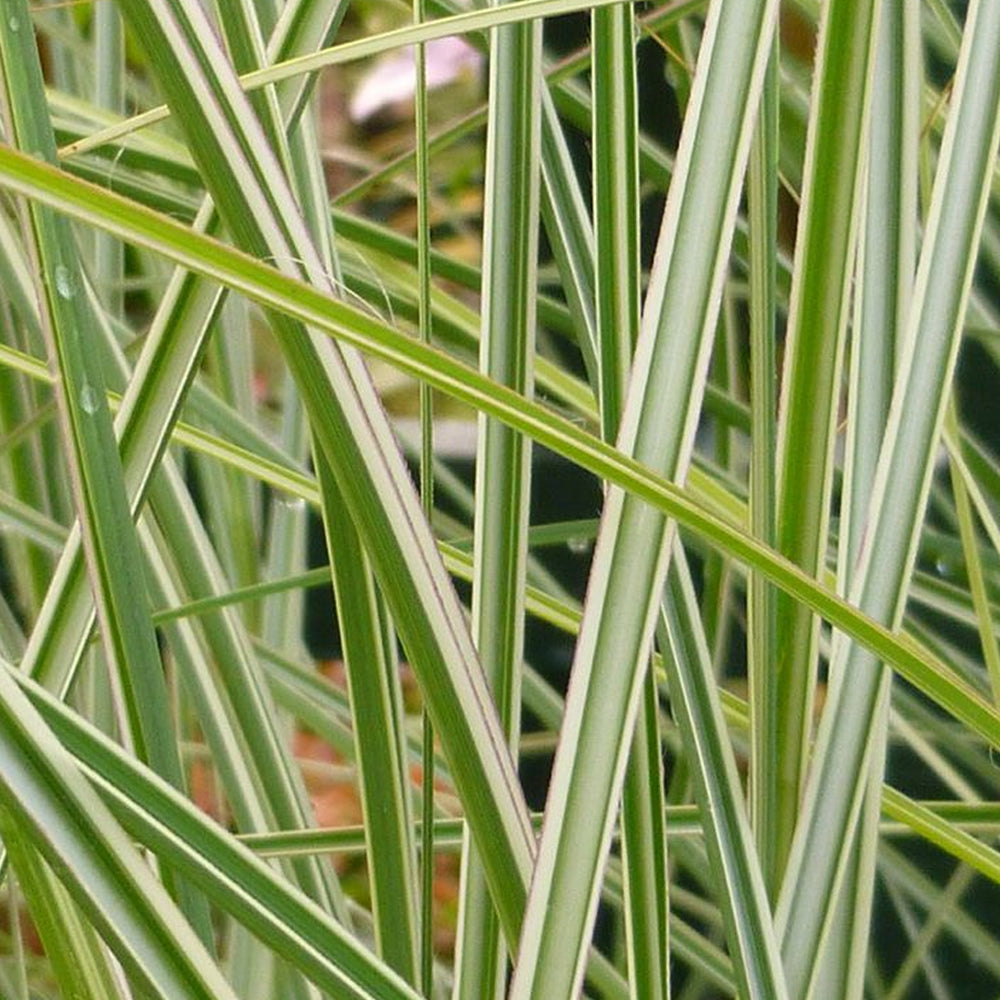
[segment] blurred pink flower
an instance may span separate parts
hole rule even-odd
[[[361,123],[387,108],[411,99],[415,91],[415,64],[413,47],[407,47],[379,58],[363,78],[350,99],[349,114],[354,122]],[[482,62],[482,54],[459,37],[447,37],[429,41],[425,47],[427,89],[433,89],[454,82],[463,75],[477,73]]]

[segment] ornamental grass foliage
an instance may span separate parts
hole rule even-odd
[[[1000,5],[993,0],[652,0],[513,0],[509,2],[329,0],[0,0],[0,995],[11,1000],[192,1000],[698,998],[960,1000],[1000,991],[1000,769],[1000,470],[996,382],[1000,373]]]

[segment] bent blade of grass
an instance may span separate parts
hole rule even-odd
[[[83,291],[83,273],[68,220],[39,204],[29,205],[25,237],[39,271],[37,293],[39,314],[48,354],[57,373],[56,406],[72,483],[72,489],[108,665],[117,698],[120,727],[139,755],[176,787],[184,788],[184,779],[168,709],[167,691],[144,584],[140,551],[125,492],[121,466],[106,398],[99,356],[90,343],[99,334],[94,313]],[[0,23],[0,49],[4,67],[2,102],[10,140],[55,162],[55,142],[45,105],[40,62],[26,4],[10,0],[7,14]],[[212,939],[207,906],[166,871],[165,880],[210,948]]]
[[[1000,133],[1000,66],[994,57],[1000,42],[1000,7],[973,2],[969,10],[949,119],[935,181],[933,201],[908,319],[907,341],[869,510],[867,539],[852,587],[852,598],[875,619],[897,626],[901,616],[927,498],[949,385],[957,354]],[[792,996],[806,996],[815,975],[817,947],[836,900],[864,788],[878,706],[887,693],[888,673],[868,651],[846,639],[837,643],[830,672],[846,671],[851,682],[834,686],[822,720],[802,813],[779,906],[784,954]]]
[[[613,489],[608,494],[590,580],[586,610],[574,660],[566,711],[511,992],[516,999],[569,995],[580,986],[585,950],[596,911],[600,878],[620,792],[659,595],[668,568],[667,521],[632,496]],[[759,90],[767,59],[776,4],[712,5],[700,56],[694,96],[686,121],[650,284],[619,442],[620,451],[682,479],[690,456]]]
[[[362,946],[354,936],[237,840],[46,691],[4,663],[0,667],[0,692],[11,686],[28,716],[46,736],[58,761],[71,770],[79,796],[85,798],[95,818],[105,818],[124,840],[121,828],[106,812],[109,806],[135,838],[178,865],[219,906],[231,913],[291,964],[332,996],[361,1000],[415,1000],[417,993]],[[227,987],[205,996],[205,1000],[226,1000],[232,996]],[[89,782],[66,754],[67,750],[84,765]],[[188,997],[188,993],[177,991],[173,997]],[[207,970],[215,967],[205,959]],[[190,952],[195,962],[199,952]],[[48,730],[50,724],[58,739]]]
[[[507,4],[460,13],[370,36],[298,57],[284,59],[279,63],[240,76],[240,85],[251,91],[307,74],[314,75],[328,67],[368,58],[408,46],[426,43],[438,39],[585,10],[621,2],[621,0],[513,0]],[[60,157],[73,156],[123,138],[136,130],[166,119],[171,113],[167,105],[162,105],[93,134],[60,150]]]
[[[24,830],[137,984],[150,996],[168,1000],[236,1000],[210,955],[83,775],[15,682],[13,666],[0,662],[0,799],[20,829]]]
[[[355,352],[341,349],[284,314],[274,313],[271,320],[309,412],[316,446],[324,453],[373,563],[441,737],[486,864],[493,893],[509,940],[516,935],[534,847],[513,765],[490,701],[459,603],[436,552],[407,471],[366,368]],[[202,162],[218,208],[238,241],[258,255],[274,259],[288,274],[306,273],[319,289],[329,290],[329,282],[283,176],[261,131],[197,3],[129,0],[123,10],[136,32],[156,54],[161,83],[187,132],[195,158]]]
[[[640,498],[754,569],[872,651],[936,703],[992,745],[1000,745],[1000,713],[929,649],[911,637],[897,634],[858,609],[751,536],[688,489],[677,486],[564,417],[496,383],[439,350],[421,344],[355,308],[238,251],[195,233],[167,218],[22,155],[0,145],[0,186],[39,200],[86,223],[105,228],[288,315],[424,381],[453,398],[492,415],[596,475]],[[296,496],[306,487],[299,472],[244,456],[241,460],[273,477]],[[9,351],[1,352],[21,367],[36,372],[38,367]]]

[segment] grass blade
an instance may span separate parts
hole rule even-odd
[[[637,88],[634,13],[631,3],[592,12],[592,63],[594,162],[593,216],[594,220],[593,282],[595,287],[594,334],[597,346],[596,387],[600,405],[602,438],[611,443],[617,435],[628,388],[629,375],[640,323],[640,258]],[[662,820],[664,800],[658,688],[654,674],[648,667],[637,712],[635,735],[623,782],[621,816],[627,961],[631,994],[652,999],[669,997],[669,940],[666,841]]]
[[[367,951],[351,934],[191,804],[38,686],[5,667],[0,678],[0,689],[13,688],[13,695],[48,738],[58,761],[70,769],[95,817],[105,817],[120,832],[101,801],[35,712],[40,710],[67,749],[86,765],[89,777],[132,835],[178,865],[203,890],[314,982],[332,995],[359,1000],[415,1000],[416,993]],[[232,995],[224,983],[212,997],[216,1000],[228,1000]],[[205,959],[206,974],[215,967]],[[188,961],[186,953],[178,952],[178,959]],[[172,937],[164,931],[162,940],[170,942]],[[172,995],[185,998],[189,994],[179,991]]]
[[[955,361],[1000,130],[1000,71],[993,56],[1000,41],[1000,11],[988,4],[971,5],[949,120],[936,178],[934,196],[908,319],[907,348],[895,391],[869,515],[869,533],[876,540],[863,556],[851,591],[860,606],[880,620],[898,625],[933,467],[933,450],[939,437],[948,388]],[[886,695],[888,675],[871,655],[845,640],[834,652],[835,671],[847,670],[853,682],[834,687],[822,721],[800,826],[778,910],[791,992],[795,997],[806,994],[814,975],[816,947],[830,908],[835,904],[844,855],[849,845],[864,787],[878,706]],[[833,783],[831,768],[843,779]]]
[[[30,833],[33,842],[132,977],[149,996],[167,1000],[236,1000],[208,952],[139,856],[129,840],[13,680],[10,665],[0,664],[0,799],[19,829]]]
[[[91,224],[101,225],[289,315],[427,382],[438,390],[498,418],[603,479],[626,490],[756,570],[873,652],[940,706],[992,743],[1000,729],[1000,714],[925,645],[909,637],[902,637],[851,605],[735,525],[731,513],[721,516],[686,489],[675,485],[548,408],[517,395],[442,352],[428,348],[355,309],[240,252],[198,235],[163,217],[0,146],[0,185],[37,199]],[[298,488],[299,476],[281,480],[285,488]]]
[[[579,987],[584,953],[596,910],[599,877],[608,843],[650,645],[656,602],[667,568],[667,525],[633,498],[613,489],[607,497],[588,593],[588,603],[576,651],[567,708],[511,992],[513,998],[560,996]],[[721,288],[725,250],[729,245],[753,121],[747,110],[755,107],[770,45],[759,44],[775,12],[775,6],[750,4],[739,9],[713,5],[699,61],[699,73],[661,234],[661,255],[654,265],[619,443],[621,450],[681,477],[686,470]]]
[[[441,728],[458,787],[470,810],[479,845],[491,845],[486,861],[495,900],[509,936],[516,933],[531,854],[530,834],[514,771],[488,697],[463,616],[422,517],[414,491],[366,369],[354,352],[343,352],[282,314],[271,317],[310,414],[316,444],[328,460],[383,587],[432,713]],[[302,266],[321,289],[330,285],[264,136],[221,53],[212,51],[213,35],[199,6],[188,3],[130,0],[122,9],[139,36],[159,53],[162,67],[169,53],[171,70],[160,78],[191,139],[193,152],[205,166],[219,210],[240,244],[297,274]],[[219,74],[229,79],[225,90]]]
[[[836,0],[824,6],[821,17],[818,56],[814,78],[801,207],[799,217],[778,432],[778,550],[817,577],[824,566],[833,475],[833,456],[845,335],[848,321],[856,229],[862,190],[863,148],[874,62],[877,3],[872,0]],[[794,832],[808,754],[818,655],[818,622],[808,609],[781,596],[776,600],[776,650],[773,668],[773,701],[779,716],[771,721],[777,744],[759,803],[778,810],[774,818],[757,817],[774,835],[771,890],[776,893]]]
[[[403,746],[401,697],[396,659],[389,654],[382,630],[382,614],[369,564],[352,523],[342,509],[332,518],[336,503],[326,505],[324,523],[333,569],[333,576],[352,713],[355,749],[368,849],[373,914],[378,952],[400,976],[412,985],[419,983],[418,905],[413,846],[407,831],[412,823],[407,762]],[[324,495],[335,498],[338,493],[325,459],[320,457],[317,465]]]
[[[858,251],[858,278],[855,293],[855,316],[851,347],[850,393],[840,537],[838,548],[838,576],[840,592],[847,593],[862,544],[868,503],[874,483],[879,448],[885,431],[897,359],[902,356],[905,344],[905,322],[915,269],[917,218],[918,111],[921,76],[919,62],[919,20],[915,8],[886,2],[879,17],[868,172]],[[871,914],[875,884],[877,834],[862,831],[879,823],[882,779],[886,750],[883,737],[873,747],[871,774],[854,847],[849,860],[841,900],[825,950],[826,967],[820,976],[820,991],[828,997],[862,995],[866,966],[865,945],[871,934]],[[876,726],[885,737],[888,732],[888,703]],[[845,678],[831,673],[829,684],[844,683]]]
[[[777,316],[775,260],[777,247],[778,177],[779,49],[776,38],[765,76],[759,118],[748,170],[748,207],[750,218],[750,313],[751,365],[750,388],[752,416],[749,514],[752,533],[771,548],[776,542],[775,493],[776,410],[777,384],[775,339]],[[776,803],[768,798],[775,788],[768,780],[771,764],[777,757],[777,691],[770,666],[776,646],[775,594],[769,584],[755,573],[748,583],[748,681],[751,718],[751,812],[758,851],[769,898],[777,897],[779,860],[776,850],[779,842],[773,825],[776,819]]]
[[[59,374],[55,395],[61,435],[65,439],[73,492],[108,663],[119,704],[121,730],[140,756],[179,789],[185,784],[167,707],[166,687],[142,576],[140,550],[128,506],[99,359],[86,343],[95,336],[94,316],[83,292],[83,275],[67,219],[35,203],[29,207],[27,242],[48,281],[38,287],[39,310],[48,353]],[[0,22],[0,50],[4,65],[2,100],[11,139],[55,161],[55,142],[45,107],[40,64],[26,6],[21,5]],[[207,908],[166,872],[164,876],[206,943],[212,941]]]
[[[699,622],[697,601],[682,549],[675,543],[660,617],[667,637],[663,647],[672,705],[685,746],[691,759],[707,849],[721,883],[718,894],[726,925],[729,948],[738,993],[740,997],[780,998],[788,995],[762,873],[759,867],[734,759],[726,737],[711,661],[703,631],[692,625]]]
[[[537,278],[541,109],[541,21],[497,28],[491,40],[490,77],[490,124],[487,138],[484,234],[480,371],[527,397],[532,393]],[[531,441],[494,419],[480,415],[478,428],[472,617],[474,639],[507,742],[516,748],[520,729],[520,675],[524,652],[524,596],[530,487]],[[463,856],[460,937],[455,998],[500,997],[506,977],[506,962],[480,858],[466,850]]]

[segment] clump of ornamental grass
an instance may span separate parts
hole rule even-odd
[[[0,881],[6,904],[0,951],[0,994],[22,998],[533,998],[966,998],[998,991],[1000,663],[995,623],[1000,592],[1000,480],[995,399],[1000,355],[1000,4],[941,0],[685,0],[638,5],[591,0],[514,0],[482,7],[441,0],[392,5],[336,0],[96,0],[66,5],[1,0],[0,31]]]

